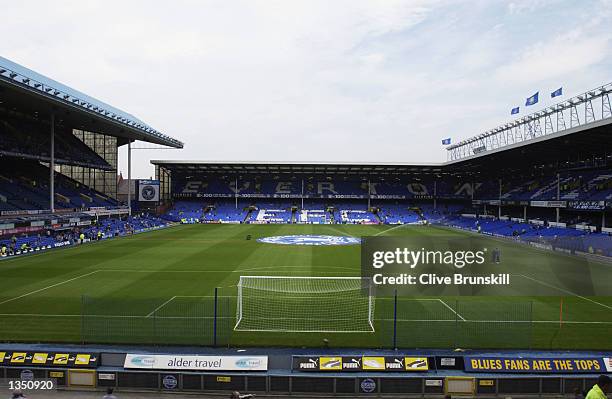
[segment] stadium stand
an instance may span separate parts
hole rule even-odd
[[[0,148],[0,155],[13,156],[44,161],[49,161],[50,137],[47,133],[49,128],[43,121],[29,118],[25,115],[15,116],[0,111],[0,140],[3,144]],[[107,169],[113,168],[107,162],[71,133],[71,129],[64,128],[56,129],[55,146],[55,162],[59,164],[68,164]]]
[[[291,223],[292,217],[292,204],[285,201],[280,201],[278,202],[259,202],[251,206],[251,221],[257,223]]]
[[[473,231],[477,233],[509,238],[530,244],[538,244],[557,249],[610,256],[610,230],[601,215],[612,196],[612,175],[607,167],[572,169],[571,166],[563,171],[543,173],[538,171],[506,177],[502,184],[499,179],[485,176],[470,179],[452,176],[381,179],[365,179],[329,176],[325,178],[309,176],[303,180],[299,173],[284,177],[262,174],[237,178],[221,177],[208,173],[200,177],[190,169],[190,178],[173,177],[175,204],[164,217],[172,221],[234,223],[370,224],[407,224],[430,223]],[[558,220],[555,211],[558,207],[559,213]]]
[[[504,181],[501,199],[508,200],[612,200],[612,173],[607,169],[567,172],[559,177],[560,197],[557,198],[557,175],[513,177],[510,181]],[[332,198],[413,199],[433,198],[434,182],[409,181],[389,183],[385,182],[372,182],[369,195],[366,181],[349,182],[337,180],[325,181],[313,181],[304,183],[304,198]],[[236,181],[229,179],[223,180],[218,178],[206,179],[191,178],[184,181],[176,182],[173,191],[178,196],[187,198],[193,195],[201,197],[231,198],[236,194],[246,197],[258,198],[268,198],[277,196],[300,197],[300,181],[272,181],[263,179],[240,181],[236,191]],[[469,181],[449,178],[436,180],[436,197],[442,199],[465,199],[472,198],[479,199],[500,199],[498,180]]]
[[[518,241],[543,244],[550,249],[559,248],[568,250],[573,253],[577,251],[585,253],[607,256],[612,256],[612,249],[610,233],[594,232],[573,228],[551,226],[547,221],[540,224],[508,220],[500,220],[493,217],[481,218],[474,215],[469,217],[457,215],[443,218],[438,223],[456,228],[495,236],[512,238]]]
[[[0,158],[0,168],[3,172],[0,176],[0,200],[3,210],[25,210],[48,209],[49,183],[49,168],[35,161]],[[59,208],[82,208],[111,206],[117,206],[118,202],[101,193],[91,189],[76,181],[60,173],[56,173],[56,203]],[[6,175],[3,171],[16,171]]]
[[[117,168],[118,148],[136,140],[179,148],[183,147],[181,142],[157,131],[132,115],[6,59],[0,56],[0,245],[3,257],[33,252],[73,244],[81,240],[103,239],[146,231],[166,226],[169,222],[146,214],[130,216],[131,205],[139,207],[138,202],[124,206],[117,199]]]
[[[89,219],[90,226],[62,228],[42,228],[34,233],[11,234],[0,239],[0,257],[8,257],[36,252],[49,249],[81,244],[92,241],[105,240],[140,233],[169,226],[163,219],[145,214],[122,218],[107,218],[96,221]],[[80,239],[82,234],[84,238]]]

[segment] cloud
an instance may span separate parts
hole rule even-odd
[[[532,90],[563,82],[566,94],[577,93],[609,80],[611,62],[607,22],[611,7],[609,0],[587,8],[572,2],[514,2],[514,7],[502,2],[429,0],[401,1],[388,0],[288,1],[280,0],[180,1],[95,1],[59,0],[53,3],[24,1],[3,4],[2,43],[0,49],[2,55],[133,114],[158,129],[187,143],[182,151],[135,151],[134,176],[152,176],[149,159],[300,161],[438,162],[446,158],[439,139],[451,136],[455,140],[478,134],[507,120],[509,109]],[[125,170],[125,148],[121,148],[120,165]]]
[[[499,67],[496,71],[496,77],[501,81],[508,83],[518,82],[523,83],[531,83],[575,73],[597,64],[609,56],[609,47],[610,35],[601,33],[593,34],[585,33],[582,29],[578,28],[545,41],[539,41],[523,50],[514,62]]]
[[[532,13],[542,8],[549,7],[563,0],[520,0],[514,1],[508,3],[507,7],[509,14],[515,14]]]

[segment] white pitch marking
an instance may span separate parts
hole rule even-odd
[[[471,323],[537,323],[558,324],[561,322],[558,320],[463,320],[460,322]],[[612,321],[563,321],[563,324],[574,324],[581,325],[579,324],[592,325],[612,325]],[[456,322],[456,319],[397,319],[398,322]],[[393,319],[375,319],[375,321],[393,321]]]
[[[553,285],[539,280],[522,274],[517,275],[541,284],[558,290],[567,293],[584,300],[601,306],[610,310],[612,310],[612,306],[607,305],[596,301],[591,299],[577,294],[573,292],[563,288],[559,287]]]
[[[467,323],[540,323],[559,324],[559,320],[463,320]],[[52,318],[69,317],[83,317],[83,315],[77,314],[44,314],[22,313],[1,313],[0,317],[48,317]],[[400,322],[456,322],[456,319],[396,319]],[[563,324],[608,325],[612,325],[612,321],[563,321]],[[84,317],[115,318],[144,318],[147,316],[131,315],[87,315]],[[164,316],[159,319],[212,319],[212,316]],[[218,316],[218,318],[229,319],[234,319],[236,316]],[[393,321],[393,319],[373,319],[376,321]]]
[[[386,229],[375,234],[372,236],[379,236],[383,234],[399,228],[401,227],[405,227],[407,225],[402,224],[388,229]]]
[[[156,308],[146,316],[148,318],[155,314],[156,312],[165,306],[169,303],[173,301],[176,297],[177,296],[174,296],[172,297]]]
[[[99,269],[98,272],[118,272],[141,273],[240,273],[246,271],[251,271],[275,269],[280,269],[289,268],[295,271],[312,271],[312,268],[294,265],[288,265],[286,266],[270,266],[236,269],[228,271],[229,270],[157,270],[135,269]],[[349,270],[353,272],[358,270],[358,266],[354,267],[336,266],[316,266],[317,268],[336,269]]]
[[[443,300],[438,298],[438,302],[439,301],[446,307],[450,310],[457,316],[462,320],[465,321],[467,320],[461,315],[457,312],[450,306],[444,301]]]
[[[59,286],[90,275],[97,273],[100,270],[96,270],[64,281],[35,290],[19,296],[2,301],[0,304],[1,305],[32,295],[45,290]]]
[[[339,229],[335,227],[330,227],[333,225],[327,225],[326,227],[337,232],[342,234],[342,235],[354,238],[361,238],[357,236],[355,236]]]
[[[175,298],[215,298],[215,296],[213,295],[176,295]],[[218,295],[217,298],[236,298],[236,296],[232,296],[226,295],[227,296]]]

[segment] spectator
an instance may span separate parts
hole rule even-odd
[[[103,399],[117,399],[117,397],[112,393],[114,392],[113,388],[107,388],[106,395],[104,395]]]
[[[606,394],[609,390],[611,381],[610,377],[606,375],[600,375],[597,382],[591,389],[587,394],[586,399],[605,399],[607,398]]]
[[[12,395],[11,398],[12,399],[26,399],[26,398],[20,390],[15,390]]]
[[[255,395],[249,394],[241,395],[238,391],[234,391],[230,396],[230,399],[251,399],[255,398]]]

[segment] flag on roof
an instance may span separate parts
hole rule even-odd
[[[539,92],[537,92],[530,97],[526,99],[526,103],[525,104],[526,106],[530,106],[535,104],[538,103],[539,99]]]

